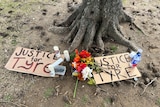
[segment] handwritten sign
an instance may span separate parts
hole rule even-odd
[[[129,64],[131,59],[130,60],[129,53],[123,53],[121,54],[113,55],[109,56],[97,57],[94,58],[95,60],[102,69],[102,72],[98,73],[93,73],[94,78],[96,82],[96,84],[101,84],[117,81],[129,79],[136,77],[140,77],[141,75],[137,68],[138,67],[131,68]]]
[[[32,74],[46,77],[51,77],[50,74],[50,72],[48,68],[48,65],[56,61],[54,58],[55,54],[56,53],[52,53],[36,50],[30,49],[19,47],[18,46],[7,63],[5,67],[6,68],[9,70],[15,71],[19,72]]]

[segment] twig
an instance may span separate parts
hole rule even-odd
[[[145,87],[142,93],[140,94],[143,95],[149,85],[153,83],[153,82],[157,80],[157,78],[156,76],[153,80],[146,85],[145,86]]]
[[[137,81],[138,82],[134,82],[134,87],[136,87],[137,86],[139,82]]]
[[[28,106],[23,104],[19,104],[9,101],[0,101],[0,103],[9,103],[14,105],[18,107],[28,107]]]

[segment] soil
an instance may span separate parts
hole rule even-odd
[[[69,45],[62,43],[62,41],[65,35],[57,35],[50,32],[48,30],[49,27],[54,24],[62,21],[72,13],[72,9],[69,9],[68,5],[76,5],[70,0],[14,0],[11,1],[5,0],[0,1],[0,56],[0,103],[0,107],[69,107],[136,107],[160,107],[160,92],[159,94],[160,86],[160,79],[159,81],[160,73],[160,12],[160,0],[123,0],[124,11],[132,17],[139,28],[141,28],[145,34],[145,35],[135,28],[131,27],[129,23],[121,24],[121,28],[124,33],[128,39],[137,44],[143,51],[142,61],[139,63],[138,68],[142,75],[136,83],[134,80],[126,80],[124,81],[99,85],[103,90],[96,95],[95,94],[96,90],[96,86],[91,86],[84,82],[79,82],[77,92],[76,98],[72,98],[76,79],[71,76],[70,68],[71,67],[67,66],[67,71],[66,75],[62,78],[48,78],[14,72],[8,70],[4,68],[5,65],[14,51],[16,47],[21,46],[21,47],[37,49],[45,51],[52,52],[55,45],[59,46],[61,50],[68,49]],[[120,45],[112,41],[106,41],[105,46],[106,50],[104,54],[108,55],[111,54],[123,53],[129,50],[125,47]],[[145,88],[147,84],[155,78],[157,79],[153,83],[148,86],[143,94],[142,93]],[[97,56],[102,56],[102,54],[98,53],[91,53]],[[78,4],[82,1],[75,0]]]

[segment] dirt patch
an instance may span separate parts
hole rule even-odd
[[[159,91],[160,87],[159,83],[160,71],[160,54],[159,56],[160,50],[160,9],[160,0],[138,0],[140,1],[132,0],[123,0],[124,7],[123,9],[131,16],[135,19],[135,23],[145,32],[144,36],[140,31],[133,27],[128,23],[121,25],[122,30],[128,39],[135,43],[143,49],[143,53],[142,60],[138,66],[139,71],[142,73],[142,78],[139,78],[138,82],[132,81],[134,80],[129,80],[118,82],[101,85],[99,86],[104,90],[95,95],[95,93],[97,88],[94,86],[90,86],[85,82],[79,82],[78,86],[77,95],[75,99],[73,99],[73,92],[76,79],[72,77],[69,66],[66,74],[63,79],[59,78],[48,78],[40,77],[32,75],[8,71],[4,67],[14,50],[18,46],[52,52],[52,46],[57,45],[62,49],[60,50],[68,49],[69,45],[65,44],[61,42],[65,35],[58,35],[48,32],[48,28],[52,25],[65,19],[73,11],[70,7],[72,0],[30,0],[26,1],[22,0],[16,0],[9,2],[6,0],[2,0],[4,1],[0,1],[0,26],[1,24],[0,33],[0,63],[0,107],[12,107],[16,106],[22,107],[25,105],[29,107],[82,107],[80,106],[89,107],[156,107],[160,107],[160,95]],[[128,51],[126,47],[121,46],[111,41],[105,43],[105,51],[103,54],[109,55],[110,54],[122,53]],[[95,56],[100,55],[98,48],[96,50],[96,46],[92,46],[94,50],[91,50]],[[146,84],[150,83],[155,77],[156,79],[153,83],[148,86],[143,94],[142,93],[146,86]],[[77,1],[78,3],[82,1]]]

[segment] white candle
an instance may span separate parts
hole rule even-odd
[[[58,58],[62,55],[60,55],[60,51],[58,46],[54,46],[53,48],[55,52],[56,56],[56,58]]]
[[[49,65],[48,68],[51,72],[50,71],[51,76],[53,76],[54,78],[55,74],[55,66],[57,66],[65,60],[63,58],[59,58],[57,61]]]
[[[51,72],[50,73],[50,74],[53,78],[55,75],[55,70],[53,66],[51,65],[49,65],[48,68]]]
[[[68,50],[64,50],[64,52],[63,50],[64,56],[67,62],[68,61],[69,63],[70,59],[70,58]]]

